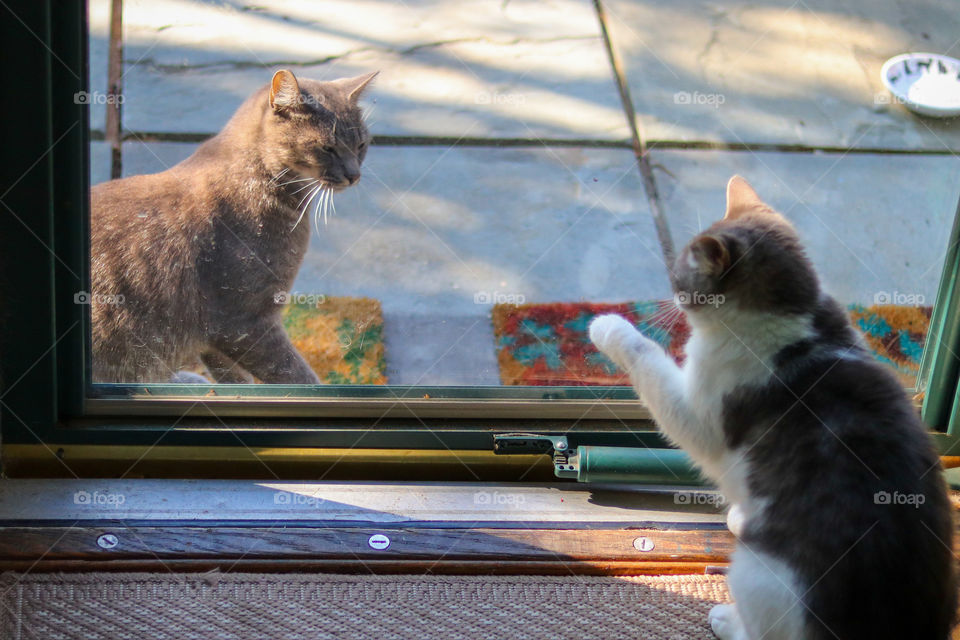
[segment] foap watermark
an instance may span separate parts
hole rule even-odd
[[[880,505],[909,505],[918,508],[926,502],[926,496],[921,493],[911,494],[907,493],[881,491],[874,493],[874,503]]]
[[[891,93],[879,92],[874,94],[874,105],[879,106],[895,104],[903,105],[907,104],[906,100]]]
[[[726,499],[722,494],[714,492],[681,491],[674,493],[674,502],[678,505],[694,505],[699,506],[706,505],[714,507],[723,507],[726,503]]]
[[[481,105],[519,106],[525,104],[526,100],[526,95],[519,93],[480,92],[475,95],[475,104]]]
[[[125,303],[125,298],[123,294],[112,294],[92,293],[84,291],[75,292],[73,298],[74,304],[89,305],[89,304],[104,305],[121,305]]]
[[[77,505],[104,508],[118,508],[125,503],[126,499],[124,494],[109,492],[93,491],[92,493],[84,490],[79,490],[73,493],[73,502]]]
[[[326,300],[326,296],[322,294],[306,294],[294,292],[287,292],[281,291],[274,294],[274,303],[279,305],[298,304],[302,304],[316,306],[324,304]]]
[[[319,497],[304,495],[292,492],[284,491],[276,491],[274,494],[274,503],[280,505],[285,505],[304,506],[317,508],[324,504],[325,500]]]
[[[718,307],[725,302],[725,296],[722,294],[708,294],[697,291],[690,292],[684,291],[680,291],[675,294],[674,299],[677,306],[692,305],[703,306],[708,305]]]
[[[680,105],[694,105],[709,106],[718,109],[725,103],[725,95],[720,93],[705,93],[697,91],[691,92],[681,91],[674,94],[673,99],[675,104]]]
[[[122,94],[116,94],[104,93],[96,91],[92,92],[81,91],[74,94],[73,99],[75,104],[103,105],[110,104],[115,104],[122,105],[125,99]]]
[[[508,293],[496,291],[491,292],[485,291],[479,291],[474,294],[474,303],[487,305],[492,304],[524,304],[526,299],[523,294],[515,293]]]
[[[875,305],[881,305],[921,306],[925,304],[925,296],[918,293],[907,293],[896,291],[879,291],[874,294],[873,299]]]
[[[479,505],[488,505],[514,507],[519,507],[525,503],[525,496],[521,494],[496,491],[491,492],[483,491],[474,494],[474,504]]]

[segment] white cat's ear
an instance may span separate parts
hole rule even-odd
[[[275,73],[272,80],[269,96],[269,104],[273,109],[278,111],[289,108],[298,104],[300,99],[300,90],[298,82],[292,72],[283,68]]]
[[[765,205],[751,186],[744,178],[738,175],[734,175],[728,182],[726,193],[726,208],[725,219],[734,219],[744,212],[752,210],[758,207],[765,207]]]
[[[347,95],[348,102],[355,104],[368,86],[378,75],[380,71],[376,71],[351,78],[340,79],[333,82]]]
[[[731,261],[730,253],[723,239],[710,235],[701,235],[690,243],[688,256],[690,266],[697,269],[702,273],[715,276],[721,275],[730,267]]]

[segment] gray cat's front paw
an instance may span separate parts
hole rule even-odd
[[[648,343],[655,344],[637,331],[633,325],[621,316],[612,314],[597,317],[590,323],[589,330],[590,339],[598,349],[606,355],[622,369],[629,370],[631,365],[635,362],[637,354],[645,348]]]

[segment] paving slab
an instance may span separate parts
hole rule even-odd
[[[605,0],[614,40],[624,62],[634,104],[650,139],[825,147],[849,147],[960,151],[960,122],[918,117],[894,102],[879,80],[881,64],[894,55],[911,51],[926,51],[960,56],[960,12],[954,0],[920,0],[909,2],[873,2],[865,0],[740,0],[718,3],[707,0],[677,0],[667,3],[650,0]]]
[[[370,94],[375,132],[386,135],[523,138],[573,138],[626,139],[629,134],[591,4],[586,0],[525,1],[473,0],[464,3],[412,2],[261,3],[252,8],[233,3],[162,0],[126,5],[125,14],[124,128],[137,131],[209,133],[218,131],[242,101],[269,80],[276,68],[289,67],[297,74],[318,79],[333,79],[380,69],[381,75]],[[91,2],[91,64],[104,66],[108,19],[105,0]],[[91,110],[91,127],[103,129],[103,109]],[[105,76],[92,77],[94,90],[105,90]]]
[[[337,213],[315,234],[294,288],[296,292],[374,297],[383,303],[387,340],[387,356],[392,382],[430,384],[498,384],[490,313],[493,302],[618,301],[669,297],[669,283],[632,155],[628,150],[550,148],[372,147],[359,185],[336,196]],[[124,149],[124,174],[156,172],[188,156],[196,145],[167,143],[126,143]],[[108,175],[106,144],[94,145],[94,182]]]
[[[657,152],[654,160],[668,170],[657,177],[677,247],[724,215],[724,184],[736,172],[747,178],[765,201],[786,215],[796,226],[829,291],[841,302],[871,304],[884,301],[927,304],[934,302],[952,223],[960,197],[960,158],[946,156],[817,153],[731,152],[682,150]]]
[[[590,0],[460,0],[453,2],[438,0],[406,0],[397,3],[372,0],[263,0],[254,4],[229,0],[143,0],[124,3],[124,37],[128,60],[164,67],[230,66],[287,62],[302,65],[361,49],[401,50],[452,41],[475,40],[510,42],[519,39],[542,40],[597,36],[598,23]],[[92,31],[105,36],[109,25],[109,0],[90,0],[89,11]]]
[[[612,301],[665,298],[669,291],[654,232],[629,153],[614,150],[373,147],[360,186],[337,195],[337,214],[315,235],[295,286],[297,292],[371,296],[383,302],[390,378],[398,384],[497,384],[489,313],[492,300],[554,301],[569,300]],[[723,214],[724,183],[734,172],[746,176],[765,199],[787,215],[797,227],[829,290],[843,303],[869,303],[898,295],[931,305],[934,301],[950,227],[960,198],[960,158],[939,156],[817,153],[730,152],[685,150],[655,152],[655,161],[667,170],[658,174],[665,209],[678,247]],[[125,144],[125,174],[159,171],[190,155],[195,144]],[[107,178],[109,155],[105,143],[94,144],[93,182]]]

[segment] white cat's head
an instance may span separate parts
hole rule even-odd
[[[819,297],[819,286],[816,274],[800,243],[796,230],[786,219],[761,200],[744,178],[734,175],[727,184],[726,216],[695,237],[677,256],[672,276],[676,302],[685,311],[699,315],[721,310],[725,312],[741,310],[788,314],[805,313],[815,306]]]

